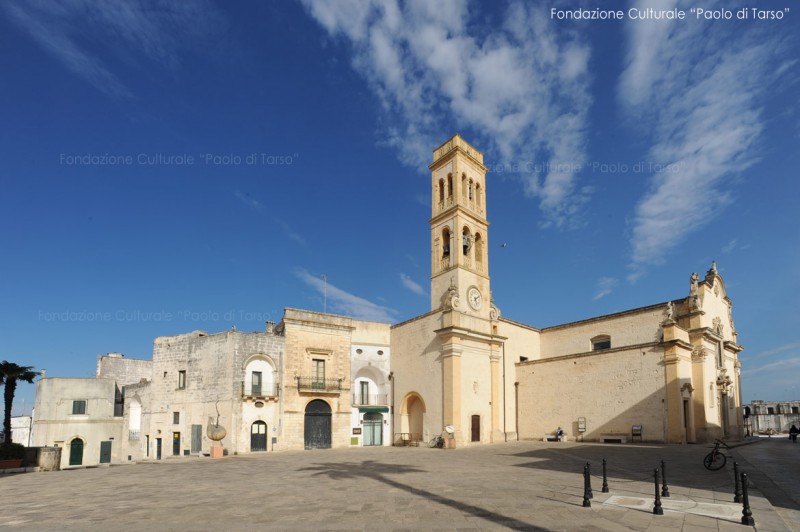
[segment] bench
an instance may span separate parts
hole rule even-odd
[[[559,442],[558,438],[555,434],[551,433],[545,433],[542,438],[543,443],[544,442],[548,442],[550,441],[555,442]],[[564,438],[560,441],[567,441],[567,438],[566,434],[561,438]]]
[[[627,443],[627,434],[614,434],[608,433],[610,434],[600,434],[600,443],[609,443],[613,442],[618,443]]]

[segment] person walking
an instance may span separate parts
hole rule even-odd
[[[790,429],[789,432],[789,436],[793,443],[797,443],[797,436],[800,431],[797,427],[797,426],[793,424]]]

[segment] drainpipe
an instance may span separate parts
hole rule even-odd
[[[506,370],[505,347],[505,343],[503,343],[502,348],[503,377],[502,387],[503,391],[503,399],[502,403],[503,407],[503,423],[504,441],[507,442],[507,428],[506,393]]]
[[[395,401],[394,394],[395,388],[393,375],[393,371],[390,371],[389,376],[391,396],[390,411],[390,430],[391,446],[395,445],[394,444],[394,419],[395,415],[394,406]]]
[[[515,390],[515,412],[516,410],[515,419],[515,423],[516,439],[518,442],[520,438],[519,433],[519,407],[518,392],[519,382],[514,382]]]

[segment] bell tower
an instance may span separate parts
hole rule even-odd
[[[456,134],[433,151],[433,161],[429,168],[432,173],[432,217],[429,222],[431,227],[431,309],[448,308],[487,319],[490,317],[490,292],[488,262],[488,222],[486,218],[486,168],[483,164],[483,154],[465,141],[460,135]]]

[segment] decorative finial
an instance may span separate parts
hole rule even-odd
[[[717,271],[716,262],[717,261],[713,260],[712,261],[711,271],[715,272]]]

